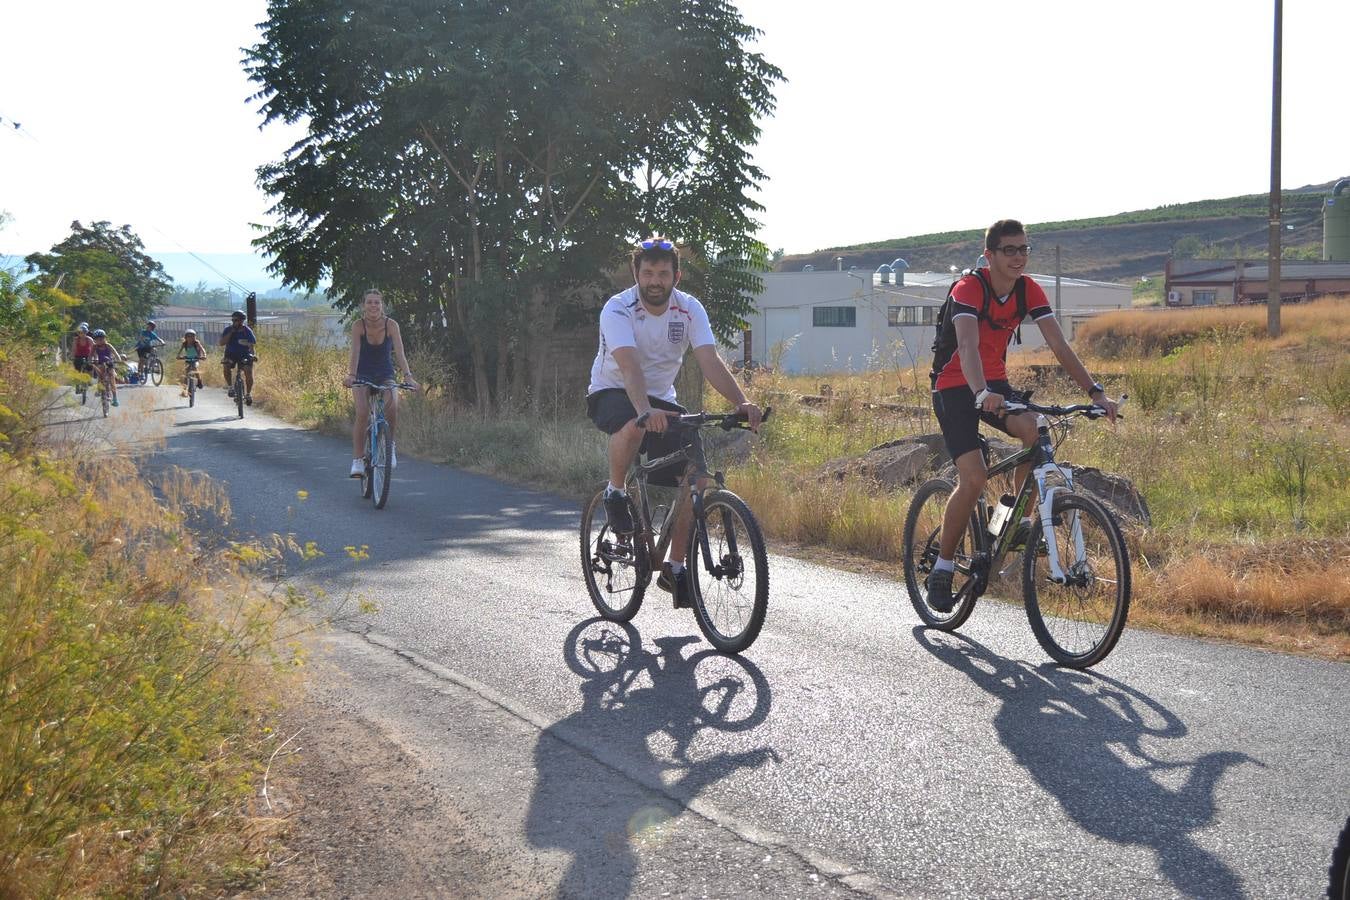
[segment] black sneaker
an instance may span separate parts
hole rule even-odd
[[[634,526],[627,495],[616,491],[608,494],[604,499],[608,524],[611,530],[617,535],[623,536],[633,534]]]
[[[929,575],[927,581],[927,605],[939,613],[950,613],[954,606],[954,598],[952,593],[953,571],[935,569]]]
[[[657,580],[657,586],[663,590],[673,595],[675,609],[692,608],[692,602],[690,589],[689,574],[687,567],[677,574],[671,571],[670,563],[667,561],[662,564],[662,571]]]
[[[227,397],[234,399],[234,390],[232,386],[227,386]]]
[[[252,400],[251,394],[246,394],[245,399],[245,405],[251,406],[253,401]]]

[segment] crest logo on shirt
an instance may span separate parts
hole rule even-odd
[[[686,323],[681,320],[673,320],[668,323],[668,338],[671,343],[676,344],[680,343],[684,340],[686,327]]]

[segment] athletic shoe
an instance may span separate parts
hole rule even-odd
[[[613,490],[607,494],[604,500],[609,527],[617,535],[630,535],[635,531],[627,495]]]
[[[673,604],[675,609],[686,608],[692,608],[689,574],[687,566],[677,574],[672,572],[669,561],[662,563],[662,571],[657,580],[658,587],[673,595]]]
[[[927,581],[927,605],[939,613],[950,613],[954,606],[954,598],[952,593],[953,571],[934,569],[929,575]]]
[[[364,459],[353,459],[349,478],[360,478],[364,476]]]
[[[253,401],[252,400],[251,394],[246,394],[245,401],[245,405],[251,406]]]
[[[232,399],[234,398],[234,392],[232,386],[227,386],[227,396]]]

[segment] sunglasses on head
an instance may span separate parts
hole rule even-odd
[[[1002,245],[994,249],[1000,252],[1006,257],[1012,257],[1018,255],[1025,256],[1029,256],[1033,247],[1029,244],[1021,245]]]
[[[650,238],[640,242],[639,246],[644,250],[651,250],[656,249],[666,251],[674,250],[674,245],[671,241],[660,238]]]

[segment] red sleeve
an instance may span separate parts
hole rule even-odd
[[[1028,316],[1034,320],[1054,313],[1044,289],[1033,279],[1024,275],[1026,283],[1026,307]]]
[[[952,292],[952,296],[956,303],[968,308],[967,312],[978,315],[983,308],[984,296],[984,288],[979,278],[974,275],[968,275],[958,281]],[[962,312],[960,309],[953,312]]]

